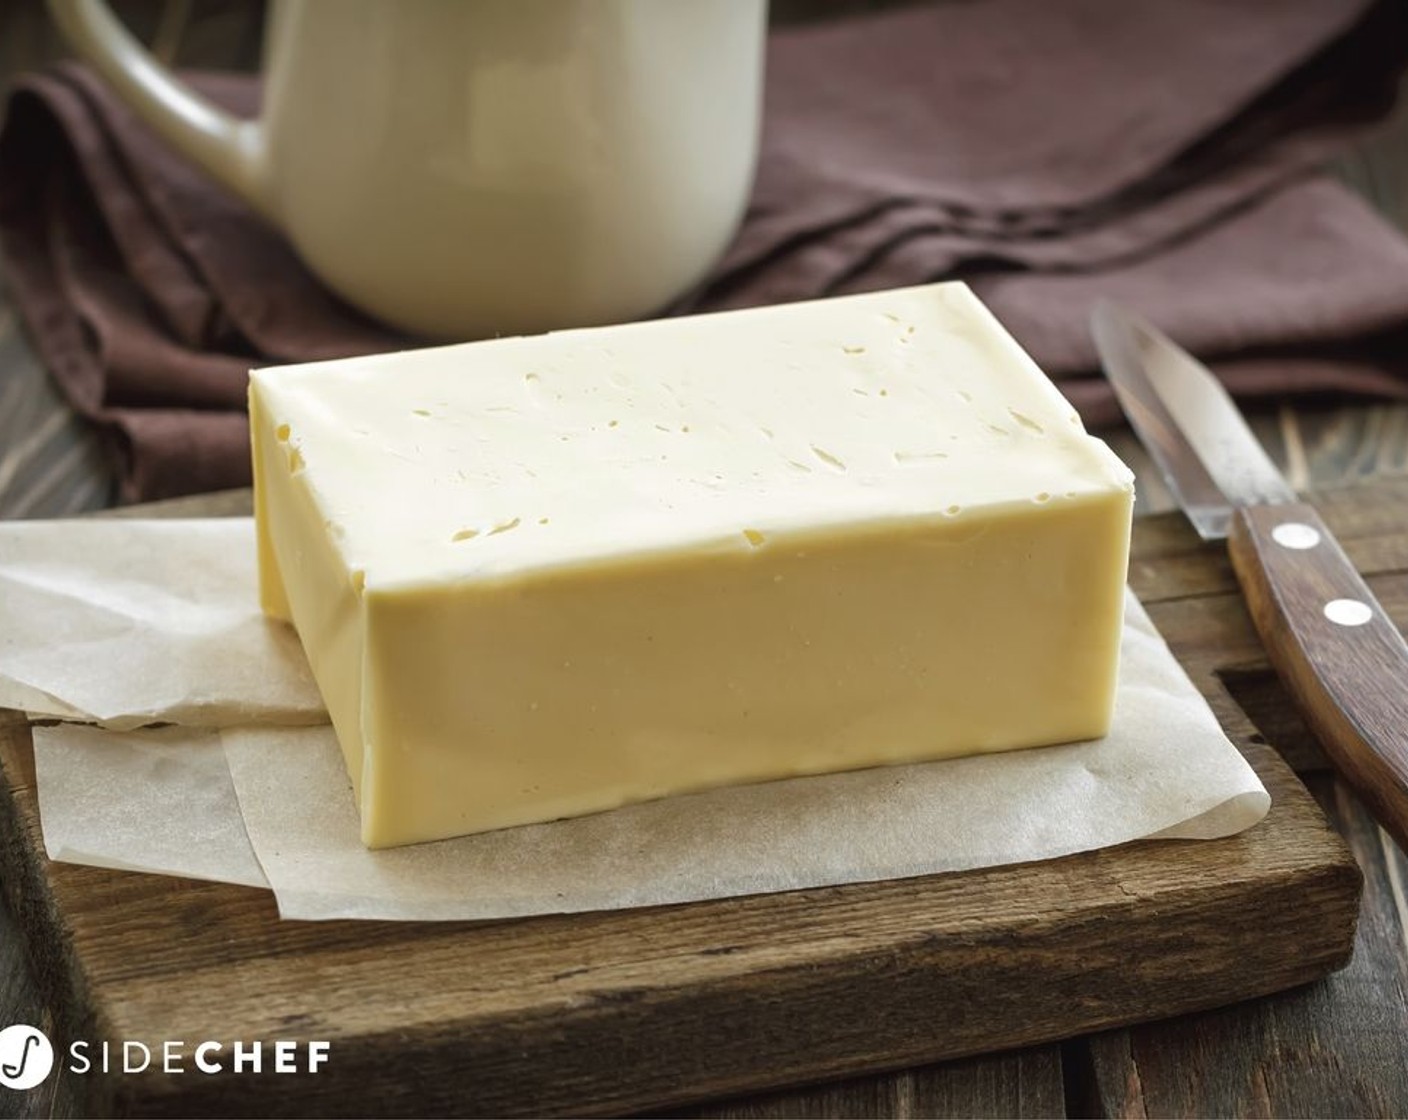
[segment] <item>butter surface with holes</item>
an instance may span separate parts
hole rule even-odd
[[[1132,501],[1132,477],[965,286],[946,284],[806,303],[255,371],[250,392],[263,609],[297,627],[341,742],[369,846],[390,846],[569,816],[721,785],[1050,744],[1103,735],[1113,702]]]

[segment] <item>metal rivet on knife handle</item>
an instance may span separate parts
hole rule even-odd
[[[1273,541],[1284,547],[1299,550],[1314,548],[1321,540],[1320,534],[1313,528],[1300,522],[1287,522],[1276,526],[1272,533]]]
[[[1341,598],[1329,601],[1323,609],[1324,616],[1335,624],[1343,626],[1361,626],[1371,621],[1374,615],[1373,609],[1366,603],[1358,599]]]

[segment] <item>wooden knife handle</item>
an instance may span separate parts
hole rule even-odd
[[[1402,849],[1408,852],[1408,645],[1312,506],[1297,504],[1249,507],[1234,513],[1229,532],[1229,555],[1268,655],[1327,755]]]

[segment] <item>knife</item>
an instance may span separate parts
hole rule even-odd
[[[1126,415],[1197,531],[1206,540],[1227,540],[1232,565],[1269,658],[1331,761],[1401,848],[1408,851],[1408,645],[1313,507],[1300,501],[1261,446],[1221,383],[1204,366],[1139,316],[1108,301],[1098,302],[1091,316],[1091,331],[1107,375]]]

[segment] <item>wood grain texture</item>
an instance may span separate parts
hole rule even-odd
[[[1311,780],[1317,799],[1348,841],[1367,877],[1365,901],[1352,964],[1322,983],[1246,1005],[1098,1034],[1085,1041],[1080,1114],[1107,1117],[1198,1116],[1331,1116],[1402,1117],[1408,1097],[1408,1066],[1403,1060],[1404,1039],[1408,1037],[1408,1005],[1402,985],[1393,981],[1408,968],[1401,884],[1406,874],[1402,854],[1387,841],[1363,808],[1327,774]],[[1400,905],[1380,905],[1397,896]]]
[[[1403,846],[1408,847],[1408,659],[1408,645],[1313,508],[1305,504],[1251,507],[1234,512],[1228,544],[1230,556],[1264,647],[1326,754],[1383,826]],[[1335,608],[1363,612],[1336,620]]]
[[[1402,1060],[1403,1039],[1408,1037],[1408,1000],[1403,979],[1408,973],[1408,905],[1405,901],[1408,861],[1341,781],[1325,771],[1326,761],[1257,642],[1248,641],[1217,674],[1257,729],[1256,738],[1270,741],[1310,773],[1311,788],[1337,830],[1346,837],[1366,877],[1363,910],[1351,966],[1319,984],[1245,1005],[1094,1035],[1067,1048],[1066,1074],[1074,1114],[1111,1117],[1182,1116],[1400,1116],[1408,1112],[1408,1068]],[[1408,566],[1408,481],[1382,476],[1373,487],[1348,486],[1316,493],[1314,503],[1400,629],[1408,617],[1408,596],[1396,573]],[[1230,564],[1223,557],[1201,572],[1184,563],[1187,548],[1198,548],[1192,528],[1173,517],[1150,521],[1137,549],[1131,580],[1142,594],[1163,585],[1166,609],[1174,609],[1180,595],[1189,595],[1189,627],[1206,628],[1210,614],[1231,620],[1225,636],[1253,634]],[[1373,454],[1342,456],[1334,451],[1352,442],[1332,434],[1345,430],[1329,413],[1310,413],[1300,430],[1312,433],[1310,463],[1325,455],[1324,477],[1338,483],[1360,476],[1352,462],[1373,461]],[[1156,615],[1166,634],[1178,625],[1177,614]],[[1320,438],[1327,438],[1331,450],[1315,450]]]
[[[733,1102],[723,1102],[680,1111],[682,1116],[771,1120],[775,1118],[841,1118],[861,1116],[881,1116],[902,1119],[952,1116],[988,1119],[1065,1117],[1066,1113],[1061,1049],[1055,1045],[967,1059],[879,1076],[858,1078],[821,1086],[771,1093]]]
[[[267,892],[48,863],[40,853],[27,725],[17,720],[0,727],[2,879],[28,933],[39,977],[59,1010],[59,1038],[330,1038],[335,1061],[318,1077],[85,1077],[83,1107],[95,1112],[190,1113],[583,1113],[645,1108],[1041,1042],[1096,1028],[1236,1000],[1306,982],[1345,962],[1357,910],[1359,874],[1305,791],[1231,701],[1215,675],[1229,648],[1237,659],[1256,641],[1215,609],[1190,629],[1190,606],[1227,598],[1215,589],[1204,600],[1183,595],[1187,563],[1216,564],[1213,553],[1190,541],[1192,552],[1169,591],[1145,587],[1146,604],[1159,625],[1184,619],[1173,646],[1273,792],[1274,809],[1263,825],[1223,841],[1132,845],[1040,864],[646,910],[471,925],[279,922]],[[1137,528],[1135,556],[1174,550],[1178,528],[1149,520]],[[1055,1112],[1057,1097],[1047,1076],[1031,1099],[990,1098],[994,1111]],[[914,1094],[927,1083],[904,1078],[868,1081],[862,1093]],[[806,1095],[775,1098],[782,1110],[816,1111]],[[935,1099],[959,1083],[947,1076],[936,1083]]]
[[[59,1075],[51,1077],[31,1091],[23,1092],[0,1086],[0,1117],[10,1117],[19,1120],[55,1116],[77,1115],[77,1103],[73,1090],[73,1077]],[[53,1014],[29,969],[0,969],[0,1027],[15,1023],[26,1023],[46,1032],[53,1030]],[[24,934],[8,908],[0,908],[0,946],[22,945]]]

